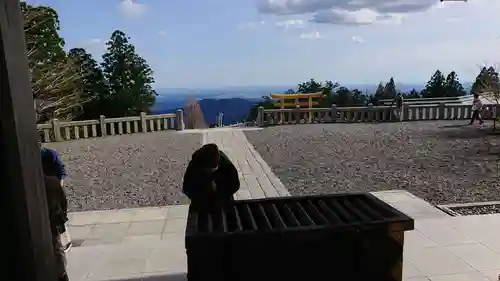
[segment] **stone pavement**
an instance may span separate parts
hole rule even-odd
[[[185,280],[186,262],[184,243],[184,230],[186,224],[188,205],[71,213],[68,225],[75,245],[68,254],[68,270],[71,281],[101,281],[108,280],[149,281],[158,280],[170,281]],[[415,219],[416,229],[406,233],[405,237],[403,274],[406,281],[470,281],[497,281],[497,275],[500,271],[500,240],[498,236],[500,229],[500,215],[493,215],[458,217],[451,217],[437,209],[425,201],[405,191],[382,191],[373,194]],[[238,168],[241,182],[241,189],[236,195],[237,199],[259,198],[289,195],[288,191],[272,172],[268,165],[248,142],[241,129],[232,129],[222,128],[207,130],[191,130],[191,133],[203,133],[204,143],[213,142],[218,144],[228,155]]]
[[[68,254],[68,269],[72,281],[123,280],[159,280],[185,280],[186,260],[184,245],[184,230],[187,213],[187,205],[75,213],[70,214],[69,228],[76,244]],[[451,217],[439,211],[430,211],[433,207],[405,191],[384,191],[373,194],[411,216],[416,217],[415,230],[406,232],[404,252],[404,281],[429,281],[497,281],[497,275],[500,271],[500,240],[498,236],[500,229],[500,215],[492,215]]]

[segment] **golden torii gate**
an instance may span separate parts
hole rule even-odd
[[[302,108],[300,107],[314,108],[312,107],[319,104],[319,102],[312,100],[316,98],[321,98],[325,96],[319,92],[317,93],[311,93],[305,94],[307,93],[283,94],[271,94],[271,98],[279,100],[280,101],[274,104],[281,109],[290,108]],[[308,114],[309,122],[312,122],[312,115]],[[281,113],[281,120],[283,120],[283,113]],[[301,99],[307,99],[307,101],[301,101]]]

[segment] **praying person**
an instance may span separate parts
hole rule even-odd
[[[238,173],[236,168],[224,152],[220,151],[216,144],[206,144],[196,151],[192,156],[184,175],[183,188],[183,192],[191,201],[191,206],[197,208],[208,208],[228,202],[234,201],[233,195],[240,189],[240,183]]]

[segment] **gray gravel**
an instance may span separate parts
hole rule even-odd
[[[476,206],[472,207],[468,207],[452,208],[453,211],[462,215],[476,215],[491,214],[495,214],[500,213],[500,204],[495,204],[497,205]]]
[[[468,121],[424,121],[416,122],[367,124],[326,124],[279,126],[266,128],[261,131],[245,131],[246,136],[293,195],[315,194],[354,191],[374,191],[396,189],[404,189],[435,204],[443,204],[500,200],[500,137],[489,135],[490,126],[461,126]]]
[[[182,177],[192,153],[201,146],[201,134],[180,134],[176,132],[158,132],[141,134],[116,136],[67,142],[51,143],[45,146],[57,149],[66,165],[69,175],[65,183],[70,205],[70,211],[80,211],[153,206],[188,203],[187,199],[181,192]]]

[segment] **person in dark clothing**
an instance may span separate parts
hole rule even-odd
[[[54,177],[58,179],[60,183],[61,188],[63,188],[64,180],[67,175],[64,163],[62,161],[59,155],[55,150],[47,148],[41,147],[40,148],[42,162],[42,166],[43,172],[45,176]],[[69,250],[72,245],[71,238],[69,231],[68,232],[64,226],[64,230],[61,235],[61,243],[63,243],[65,251]],[[68,215],[65,213],[66,217]]]
[[[391,106],[395,104],[396,104],[396,108],[395,113],[397,120],[401,121],[401,115],[402,111],[403,103],[404,100],[402,95],[400,94],[402,93],[398,93],[396,97],[394,99],[391,105]]]
[[[220,151],[216,144],[206,144],[196,151],[192,156],[184,175],[183,188],[183,192],[191,201],[191,206],[197,208],[210,207],[234,200],[233,195],[239,190],[240,184],[238,173],[236,168],[224,152]]]
[[[67,216],[67,198],[64,190],[60,184],[59,178],[54,177],[44,176],[45,187],[49,217],[52,239],[53,248],[55,256],[56,265],[58,276],[58,281],[67,281],[69,280],[66,269],[66,264],[65,249],[61,242],[61,234],[65,232],[65,223],[68,221]]]
[[[47,148],[41,147],[40,150],[42,158],[42,166],[44,175],[58,178],[60,181],[62,187],[64,183],[64,179],[67,175],[66,171],[65,166],[61,160],[59,154],[55,150]]]

